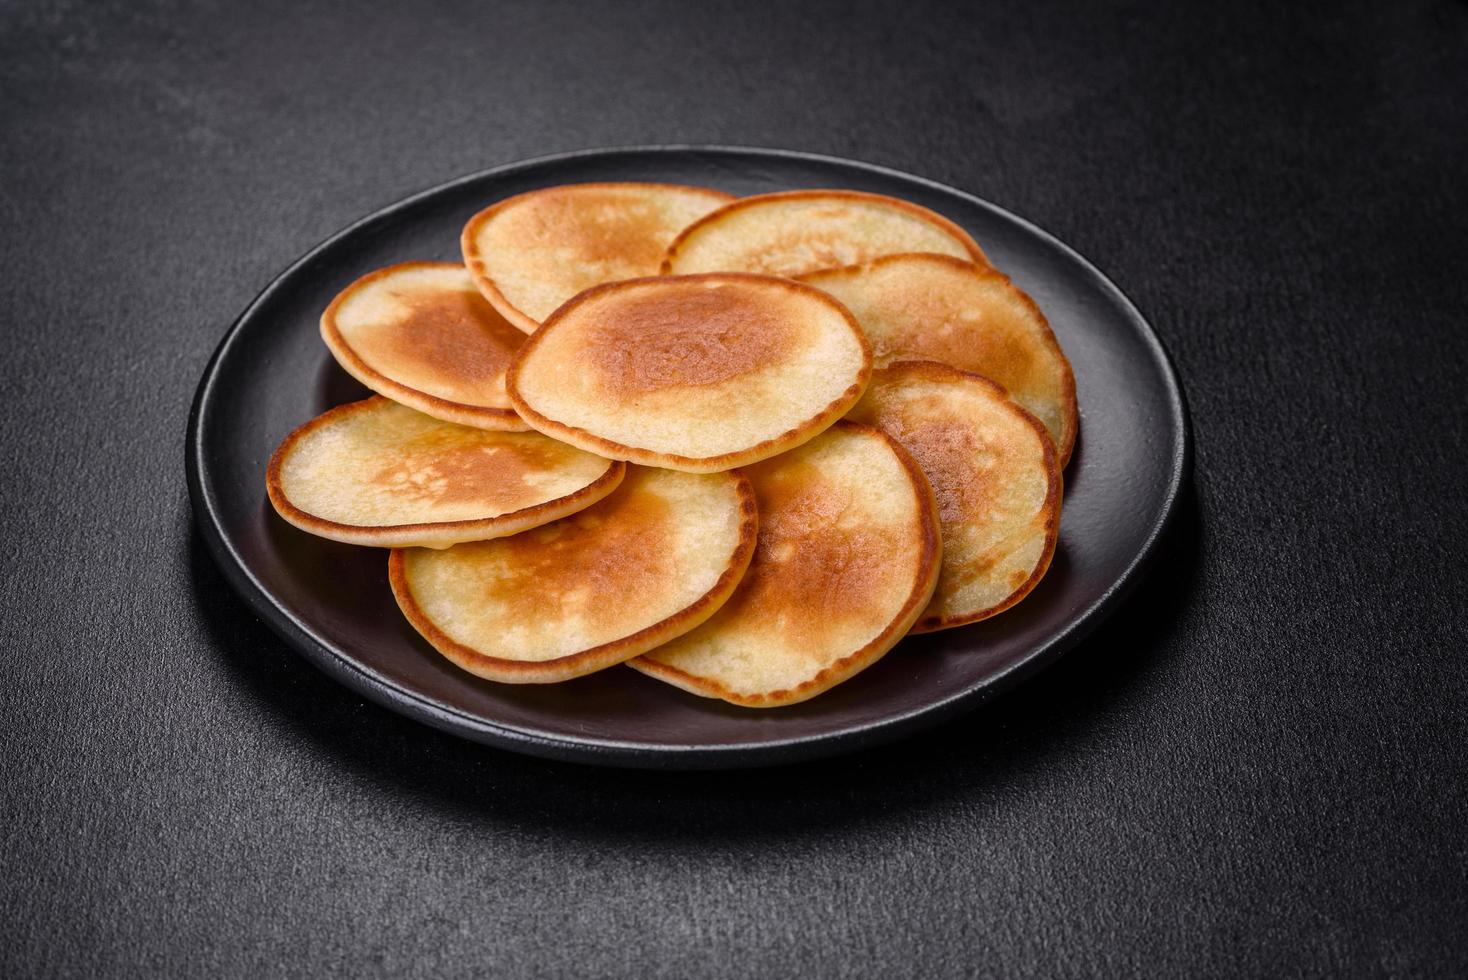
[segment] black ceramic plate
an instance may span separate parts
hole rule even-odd
[[[249,605],[310,661],[349,687],[395,710],[465,737],[530,754],[612,765],[667,768],[756,766],[838,753],[898,737],[973,707],[1059,656],[1116,607],[1146,565],[1177,506],[1188,459],[1188,429],[1181,392],[1163,348],[1136,309],[1097,269],[1055,238],[992,204],[937,183],[866,164],[791,152],[723,148],[661,147],[582,152],[502,167],[458,180],[402,201],[347,228],[305,256],[266,288],[227,333],[201,380],[189,423],[186,469],[198,527],[225,575]],[[368,394],[336,366],[318,336],[319,314],[341,288],[371,269],[410,259],[458,260],[459,231],[469,216],[497,199],[561,182],[663,180],[711,186],[741,195],[801,187],[848,188],[897,196],[938,211],[968,229],[993,262],[1039,302],[1075,369],[1081,418],[1080,438],[1068,469],[1060,540],[1054,563],[1039,587],[1017,607],[985,623],[904,640],[873,668],[812,701],[782,709],[754,711],[692,696],[621,666],[560,686],[508,686],[482,681],[452,666],[417,636],[400,615],[388,589],[385,551],[336,544],[308,536],[279,520],[265,499],[264,470],[272,450],[291,429],[330,407]]]

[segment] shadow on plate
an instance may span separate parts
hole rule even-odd
[[[255,617],[231,591],[195,529],[188,546],[194,601],[230,673],[292,731],[343,766],[388,791],[420,795],[471,817],[524,825],[527,830],[571,836],[718,839],[859,827],[978,797],[1001,801],[1091,750],[1105,717],[1144,697],[1148,677],[1165,668],[1170,636],[1196,584],[1202,530],[1191,482],[1152,571],[1118,611],[1076,649],[1014,690],[952,722],[894,743],[838,758],[762,769],[709,772],[666,772],[607,769],[526,757],[449,736],[366,701],[314,669]]]

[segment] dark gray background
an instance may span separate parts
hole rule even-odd
[[[1157,5],[1057,2],[992,5],[614,4],[0,3],[0,443],[6,460],[0,659],[0,974],[15,975],[485,974],[539,976],[1310,974],[1460,975],[1468,971],[1463,519],[1468,216],[1468,7],[1461,3]],[[367,211],[458,174],[533,155],[604,145],[686,141],[769,145],[847,155],[947,181],[1031,218],[1099,263],[1138,304],[1174,354],[1192,405],[1197,451],[1193,497],[1160,571],[1092,642],[995,707],[926,736],[836,762],[744,774],[640,774],[539,762],[457,741],[363,702],[315,672],[244,611],[194,538],[183,479],[182,438],[190,395],[211,350],[235,314],[293,257]]]

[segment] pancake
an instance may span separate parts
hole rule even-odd
[[[846,412],[863,392],[870,372],[870,348],[846,309],[820,290],[784,279],[735,273],[682,277],[651,277],[592,288],[561,307],[523,346],[508,370],[507,389],[519,415],[541,432],[600,455],[691,472],[716,472],[765,458],[809,440]]]
[[[321,318],[323,340],[343,369],[374,391],[435,418],[486,429],[526,431],[529,427],[514,413],[504,389],[504,370],[525,337],[481,297],[464,267],[454,263],[410,262],[379,270],[357,280],[336,297]]]
[[[1071,368],[1038,306],[999,271],[950,257],[932,254],[911,254],[882,257],[866,264],[816,272],[800,278],[834,296],[853,313],[872,345],[877,366],[901,360],[936,360],[987,377],[1005,387],[1011,396],[1044,423],[1056,444],[1062,468],[1069,458],[1078,427],[1075,385]]]
[[[759,195],[736,200],[691,224],[672,242],[661,266],[663,273],[684,274],[719,271],[742,271],[794,277],[824,268],[858,264],[887,254],[915,252],[942,253],[988,265],[982,250],[964,230],[939,214],[905,201],[874,194],[835,190],[803,190]]]
[[[642,183],[588,183],[564,185],[537,190],[503,200],[474,215],[463,229],[461,241],[464,260],[483,296],[510,322],[525,332],[533,332],[550,313],[580,291],[603,283],[657,274],[665,251],[677,233],[702,216],[734,199],[732,195],[711,189],[670,184]]]
[[[630,662],[635,669],[694,693],[752,707],[772,707],[805,701],[877,662],[907,631],[929,601],[938,575],[940,547],[934,496],[916,463],[898,444],[874,428],[843,421],[819,437],[790,452],[747,468],[761,516],[758,543],[748,572],[730,600],[703,626]]]
[[[457,543],[514,534],[581,510],[609,494],[622,480],[626,466],[557,442],[537,433],[488,431],[436,420],[378,395],[328,411],[290,433],[271,458],[267,474],[268,498],[283,519],[309,533],[350,544],[442,548]]]
[[[1014,605],[1034,588],[1049,566],[1055,547],[1060,518],[1062,482],[1053,444],[1043,426],[992,381],[934,362],[900,362],[874,372],[873,383],[850,417],[875,425],[906,447],[927,475],[937,497],[943,541],[942,572],[932,600],[915,626],[915,633],[937,630],[983,620]]]
[[[491,680],[515,683],[542,683],[566,680],[622,662],[702,623],[726,601],[744,573],[754,549],[758,521],[750,482],[737,472],[698,475],[631,466],[621,486],[607,498],[576,515],[512,537],[461,545],[442,551],[395,549],[390,558],[390,580],[397,601],[410,622],[439,652],[465,670]]]

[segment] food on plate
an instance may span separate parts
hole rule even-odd
[[[507,373],[507,388],[514,408],[531,426],[545,434],[608,457],[692,472],[711,472],[739,466],[783,452],[815,436],[847,411],[862,394],[870,373],[870,348],[848,311],[823,291],[787,279],[744,274],[651,277],[599,286],[582,293],[558,309],[518,352]]]
[[[1062,469],[1069,458],[1078,426],[1075,384],[1071,368],[1042,313],[1031,299],[994,268],[943,255],[924,253],[886,256],[864,264],[814,272],[800,279],[831,294],[853,313],[873,347],[876,366],[902,360],[935,360],[992,379],[1045,424],[1057,446]]]
[[[461,244],[464,260],[482,294],[507,320],[526,332],[534,332],[549,314],[575,294],[602,283],[657,274],[666,249],[678,232],[700,217],[734,199],[733,195],[705,188],[661,183],[589,183],[564,185],[530,191],[496,203],[473,216],[463,230]]]
[[[903,636],[981,621],[1020,602],[1045,575],[1057,547],[1064,463],[1077,436],[1076,387],[1069,363],[1039,309],[949,219],[904,200],[848,190],[798,190],[739,199],[718,190],[658,183],[600,183],[541,188],[493,204],[472,217],[460,237],[465,264],[409,261],[367,274],[343,290],[321,316],[321,337],[342,368],[379,394],[326,412],[287,435],[268,465],[267,494],[278,514],[298,528],[335,541],[389,547],[388,580],[400,610],[428,644],[457,666],[485,680],[516,684],[566,681],[622,663],[692,694],[758,709],[798,704],[852,677],[885,655]]]
[[[893,440],[873,427],[843,421],[799,448],[746,468],[758,501],[760,537],[749,570],[730,600],[703,625],[629,663],[636,669],[691,692],[751,707],[785,706],[811,698],[875,663],[905,634],[930,601],[938,576],[941,550],[933,492],[913,459]]]
[[[800,190],[759,195],[736,200],[707,215],[683,230],[669,247],[661,265],[664,273],[683,274],[719,271],[742,271],[794,277],[824,268],[858,264],[888,254],[918,252],[941,253],[987,265],[983,251],[965,231],[941,215],[908,202],[876,194],[836,190]]]
[[[340,293],[323,314],[320,327],[324,342],[343,369],[375,392],[438,419],[486,429],[525,431],[529,428],[512,409],[504,388],[504,374],[512,356],[526,338],[482,298],[464,267],[455,263],[407,262],[373,272],[357,280]]]
[[[623,478],[625,466],[530,432],[489,431],[437,420],[378,395],[328,411],[290,433],[272,456],[267,471],[267,495],[281,517],[306,532],[346,543],[386,547],[411,546],[442,548],[458,542],[511,535],[581,510],[613,491]]]
[[[1062,481],[1054,446],[1043,426],[993,382],[939,363],[907,361],[876,370],[870,388],[850,416],[878,427],[909,450],[930,481],[937,498],[943,543],[942,570],[935,594],[914,627],[915,633],[943,629],[985,619],[1014,605],[1036,586],[1052,561],[1060,519]]]
[[[500,682],[541,683],[571,679],[624,661],[701,624],[728,599],[744,572],[755,546],[757,519],[750,481],[738,473],[694,474],[631,466],[623,483],[604,500],[570,517],[511,537],[459,545],[445,550],[401,549],[391,552],[389,571],[394,596],[412,625],[445,657],[475,675]]]

